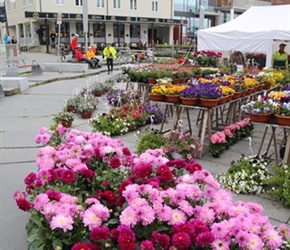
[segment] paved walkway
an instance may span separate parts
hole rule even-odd
[[[33,77],[29,76],[29,82],[32,87],[21,94],[2,98],[0,100],[0,164],[0,191],[1,189],[0,198],[0,249],[21,250],[27,249],[25,227],[29,215],[17,209],[13,199],[13,193],[17,190],[24,190],[25,186],[23,180],[29,172],[36,170],[35,160],[38,149],[34,142],[34,138],[39,128],[43,126],[49,127],[52,123],[52,115],[61,110],[64,105],[64,100],[69,98],[75,88],[80,88],[85,87],[92,78],[81,74],[65,73],[61,74],[57,73],[49,73],[45,72],[42,76]],[[223,153],[221,158],[214,158],[209,154],[205,154],[202,158],[198,160],[206,169],[210,170],[213,174],[225,172],[229,166],[231,161],[240,159],[241,154],[248,153],[248,140],[243,140],[233,146],[227,151]],[[290,226],[289,218],[290,214],[290,210],[282,207],[280,204],[269,199],[264,195],[234,195],[235,200],[253,201],[261,204],[264,208],[264,214],[268,216],[274,225],[282,223],[286,223]],[[56,55],[42,54],[32,54],[26,53],[25,56],[38,59],[39,63],[50,62],[55,62]],[[256,126],[255,132],[252,138],[253,151],[256,153],[258,149],[263,129],[263,126]],[[132,132],[120,137],[133,152],[136,148],[136,138]],[[81,130],[89,131],[89,127],[86,120],[77,117],[73,124],[73,128]],[[95,114],[99,113],[106,112],[105,100],[103,96],[99,97],[100,101]],[[105,79],[107,76],[105,68],[91,71],[99,78]],[[125,87],[121,83],[119,87]]]

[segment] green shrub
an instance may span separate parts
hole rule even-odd
[[[268,195],[273,198],[276,199],[284,205],[285,207],[290,208],[290,165],[284,164],[283,166],[279,167],[273,166],[272,168],[273,174],[268,183],[273,187],[268,191]]]

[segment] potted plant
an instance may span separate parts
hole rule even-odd
[[[178,103],[180,100],[180,92],[188,86],[186,85],[170,85],[172,86],[168,86],[165,90],[164,93],[168,102],[174,103]]]
[[[206,67],[217,67],[219,63],[219,61],[222,55],[222,53],[218,52],[217,53],[213,51],[196,51],[194,54],[194,61],[196,65]]]
[[[279,125],[290,126],[290,102],[282,102],[276,105],[275,106],[275,112],[274,114],[276,121]]]
[[[180,92],[180,96],[182,104],[191,106],[195,106],[197,104],[199,96],[199,90],[197,86],[198,85],[191,84]]]
[[[78,103],[79,102],[79,98],[78,96],[74,96],[70,98],[65,101],[65,106],[67,110],[67,111],[72,112],[76,112]]]
[[[250,118],[253,122],[259,122],[264,123],[268,122],[270,118],[274,112],[274,104],[273,100],[268,98],[267,96],[263,96],[259,95],[256,100],[250,101],[250,102],[246,104],[241,106],[241,110],[248,114],[249,114]]]
[[[204,83],[198,83],[199,93],[200,100],[203,107],[211,108],[217,106],[221,96],[222,96],[222,91],[217,84],[216,84],[212,82],[206,82]]]
[[[77,108],[79,112],[80,113],[82,118],[89,118],[91,117],[93,112],[95,109],[96,101],[94,96],[87,95],[83,97],[80,100]]]
[[[53,120],[57,123],[61,123],[64,127],[71,127],[72,125],[73,120],[74,122],[75,117],[73,113],[68,111],[66,110],[68,109],[63,109],[63,110],[59,112],[53,116]]]

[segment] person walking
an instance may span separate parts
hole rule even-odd
[[[17,44],[17,41],[14,36],[12,36],[11,43],[13,44]]]
[[[287,45],[283,43],[282,42],[279,46],[279,50],[274,53],[272,57],[272,67],[278,69],[288,69],[288,55],[285,51],[285,48]]]
[[[55,43],[56,35],[55,31],[52,31],[50,35],[51,43],[52,48],[54,48],[55,47]]]
[[[107,45],[103,51],[103,53],[104,59],[105,59],[107,63],[108,73],[109,74],[113,72],[113,61],[116,57],[116,50],[110,45],[112,44],[107,44]]]

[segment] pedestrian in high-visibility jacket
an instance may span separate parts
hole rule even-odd
[[[288,69],[288,55],[285,51],[286,44],[282,43],[279,46],[279,50],[274,53],[272,59],[272,67],[278,69]]]

